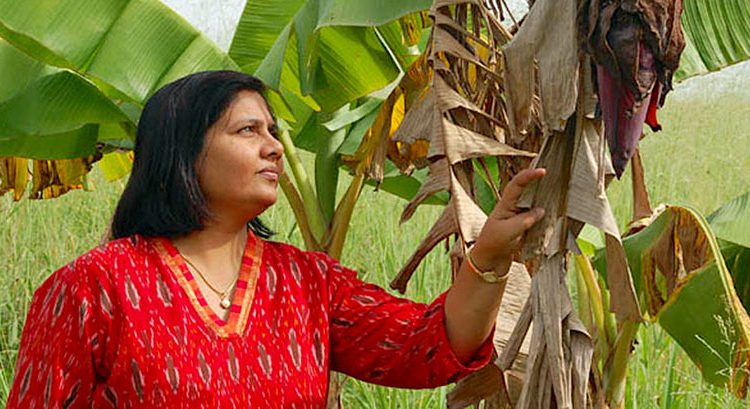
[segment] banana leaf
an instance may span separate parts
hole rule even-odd
[[[750,58],[750,3],[746,0],[684,0],[682,21],[686,42],[686,48],[681,60],[681,67],[676,73],[677,80],[683,80],[689,77],[717,70]]]
[[[716,237],[724,241],[731,242],[738,245],[750,248],[750,191],[735,198],[722,206],[710,215],[707,219],[715,233]]]
[[[129,174],[132,168],[133,156],[133,151],[114,151],[104,155],[100,161],[97,164],[101,170],[106,180],[111,181],[117,180],[124,177]]]
[[[682,348],[701,371],[705,381],[718,386],[725,386],[740,396],[745,396],[750,362],[747,355],[750,338],[750,318],[735,288],[732,272],[728,269],[724,254],[730,255],[729,250],[721,246],[708,222],[697,212],[687,207],[668,206],[650,225],[640,232],[626,238],[623,242],[633,277],[634,285],[647,319],[659,323]],[[606,262],[600,250],[593,263],[601,275],[606,275]],[[716,221],[740,215],[729,208],[712,218]],[[732,219],[736,222],[748,224],[748,217]],[[746,241],[748,229],[743,236]]]
[[[409,175],[402,174],[396,166],[391,161],[386,161],[383,181],[379,184],[372,180],[368,180],[366,184],[405,200],[409,201],[414,198],[428,177],[427,169],[417,169]],[[437,192],[423,201],[422,204],[433,205],[446,205],[449,200],[449,196],[447,192]]]
[[[127,98],[136,103],[141,103],[160,86],[189,73],[209,69],[236,68],[235,64],[214,44],[168,7],[156,0],[105,0],[94,2],[82,2],[74,0],[43,0],[32,2],[19,2],[11,0],[0,0],[0,36],[34,58],[52,65],[71,69],[95,81],[115,95]]]
[[[73,71],[51,66],[31,58],[4,40],[0,39],[0,70],[6,86],[0,88],[0,156],[19,156],[38,159],[70,159],[93,155],[103,123],[119,128],[131,124],[128,116],[90,81]],[[117,135],[108,134],[111,139]]]
[[[70,178],[70,185],[49,185],[56,180],[63,180],[69,164],[63,160],[80,158],[75,165],[87,171],[100,154],[117,149],[132,149],[136,124],[145,99],[163,85],[192,72],[214,69],[237,69],[236,64],[214,44],[170,9],[157,0],[104,0],[93,2],[46,0],[23,2],[0,0],[0,105],[0,156],[33,158],[32,198],[49,198],[82,186],[78,178]],[[8,186],[19,199],[25,188],[25,180],[17,179],[17,183]],[[108,173],[112,178],[121,175],[129,165],[121,163]],[[63,162],[45,162],[51,159]]]
[[[297,93],[299,97],[309,97],[310,106],[331,112],[348,103],[384,87],[395,80],[400,72],[398,58],[394,58],[385,38],[376,29],[411,13],[429,8],[431,2],[423,0],[408,2],[392,0],[368,1],[335,0],[283,1],[275,0],[262,2],[248,1],[239,23],[229,54],[244,71],[253,72],[274,89],[284,89]],[[388,25],[385,29],[388,38],[394,38],[394,25]],[[398,54],[412,52],[404,48]]]
[[[723,257],[734,281],[734,286],[737,293],[746,309],[750,308],[750,191],[727,203],[711,214],[707,219],[715,233],[719,243]]]

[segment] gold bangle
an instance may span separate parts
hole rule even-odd
[[[466,257],[466,261],[470,269],[476,274],[484,281],[488,283],[498,283],[505,282],[509,276],[510,270],[506,273],[500,276],[500,275],[495,274],[494,269],[489,271],[484,272],[478,269],[471,257],[471,251],[468,251]]]

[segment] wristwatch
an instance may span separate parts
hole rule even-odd
[[[498,275],[494,270],[486,271],[482,271],[478,269],[476,265],[473,261],[471,257],[471,251],[468,251],[466,255],[466,261],[470,269],[481,278],[485,282],[494,284],[497,283],[501,283],[507,281],[510,271],[510,270],[502,275]]]

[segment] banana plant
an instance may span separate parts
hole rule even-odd
[[[0,39],[0,62],[3,74],[15,80],[0,92],[0,124],[3,124],[0,139],[0,156],[17,156],[0,159],[0,194],[13,190],[15,199],[19,200],[25,191],[28,183],[28,169],[31,164],[35,171],[30,196],[34,198],[45,198],[54,197],[70,189],[83,187],[84,179],[96,157],[96,144],[100,134],[105,132],[116,137],[123,134],[129,123],[127,115],[91,82],[73,72],[33,60],[4,40]],[[35,110],[28,109],[29,105],[35,105]]]
[[[413,12],[427,10],[430,2],[425,0],[410,2],[347,2],[328,0],[281,2],[249,2],[245,9],[228,57],[177,15],[157,1],[133,2],[106,1],[97,3],[97,7],[85,7],[72,1],[44,1],[31,7],[4,0],[0,4],[0,38],[26,55],[30,62],[66,71],[58,77],[79,76],[73,82],[86,82],[106,98],[88,98],[61,93],[72,91],[69,85],[33,84],[16,70],[5,71],[15,61],[8,51],[2,53],[3,71],[14,73],[5,77],[0,102],[10,115],[21,106],[27,118],[43,99],[22,100],[24,88],[27,96],[40,95],[66,96],[63,103],[51,108],[73,107],[81,101],[101,101],[102,106],[115,104],[128,120],[117,122],[110,118],[88,118],[91,122],[82,125],[80,116],[51,110],[45,117],[58,119],[68,131],[61,133],[50,130],[19,131],[10,126],[14,121],[0,121],[0,158],[18,157],[44,159],[99,158],[94,153],[132,148],[133,128],[145,97],[163,83],[187,73],[203,69],[240,68],[264,78],[277,92],[270,95],[276,114],[290,123],[294,142],[298,130],[308,123],[307,114],[329,116],[337,109],[389,84],[412,63],[424,47],[424,38],[420,39],[422,26]],[[748,4],[740,0],[685,0],[683,16],[687,45],[677,77],[681,79],[748,59]],[[399,175],[391,164],[387,164],[390,178],[380,181],[382,189],[406,198],[412,198],[426,175],[415,178]],[[128,172],[127,152],[103,156],[102,166],[110,179]],[[7,169],[22,169],[22,161],[2,159]],[[20,198],[24,188],[13,189],[14,182],[6,178],[3,184]],[[351,151],[359,138],[355,136],[340,146]],[[306,140],[308,149],[317,151],[314,137]],[[427,199],[435,203],[446,203],[446,197]],[[359,129],[375,118],[368,116],[359,124]],[[325,207],[330,216],[331,202],[329,198]],[[365,58],[352,58],[365,50]],[[489,197],[490,190],[482,188],[484,197]],[[491,201],[483,201],[482,208],[490,207]],[[49,18],[54,15],[59,17],[51,24]],[[90,166],[81,164],[84,173]],[[30,76],[35,70],[24,70]]]
[[[0,57],[5,83],[0,94],[0,152],[2,164],[2,192],[13,191],[16,199],[22,198],[31,172],[34,186],[31,197],[52,197],[71,188],[82,187],[92,162],[100,159],[106,177],[113,179],[128,173],[136,122],[144,101],[160,86],[190,72],[212,69],[243,69],[257,74],[270,85],[268,98],[283,127],[289,160],[299,190],[286,179],[283,185],[293,204],[298,197],[304,205],[294,207],[307,213],[299,222],[312,228],[303,230],[309,248],[335,248],[334,255],[340,252],[345,234],[326,231],[333,223],[340,154],[354,153],[385,98],[383,91],[417,55],[423,27],[421,16],[411,13],[421,7],[418,3],[374,5],[370,2],[250,2],[245,9],[228,56],[159,1],[100,2],[93,8],[71,1],[48,1],[24,6],[5,0],[0,2]],[[413,195],[420,183],[419,177],[400,176],[392,166],[381,187],[404,196]],[[295,146],[316,152],[316,176],[307,180],[295,152]],[[341,214],[350,213],[359,190],[353,187]],[[336,224],[343,232],[347,223],[338,216]],[[361,186],[365,178],[359,175],[353,184]],[[75,165],[77,171],[61,171]],[[65,159],[72,163],[54,162]]]

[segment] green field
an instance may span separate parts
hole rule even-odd
[[[707,215],[721,204],[750,189],[750,91],[750,69],[735,68],[717,78],[698,78],[678,87],[660,116],[666,131],[648,137],[642,143],[647,182],[653,203],[687,204]],[[4,406],[12,377],[19,338],[33,289],[54,270],[97,244],[101,240],[124,182],[105,183],[97,170],[92,178],[97,188],[95,192],[72,192],[56,200],[13,203],[9,196],[0,198],[0,217],[4,221],[0,233],[0,288],[6,288],[0,295],[0,400]],[[641,328],[628,378],[627,408],[661,408],[666,395],[671,396],[672,408],[737,408],[748,406],[722,390],[704,384],[697,369],[668,336],[656,326]],[[408,258],[440,212],[436,207],[423,207],[408,224],[399,227],[398,219],[405,201],[366,188],[356,210],[342,260],[346,264],[359,270],[364,279],[385,286]],[[376,387],[349,380],[344,396],[347,407],[408,408],[442,408],[447,388],[425,391],[408,391]],[[407,296],[426,303],[449,286],[449,263],[446,255],[439,249],[427,258],[411,282]],[[294,227],[292,213],[283,199],[265,215],[266,220],[278,233],[276,239],[302,246],[301,238]],[[610,187],[610,197],[621,227],[630,219],[630,183],[627,176]],[[664,380],[672,378],[671,388]]]

